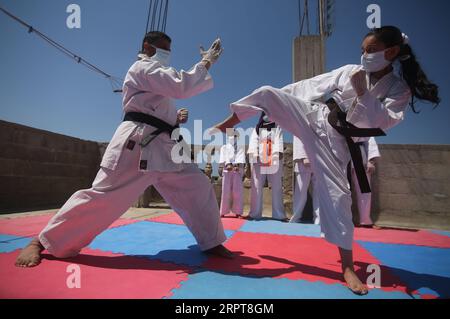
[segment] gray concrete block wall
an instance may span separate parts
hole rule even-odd
[[[98,169],[101,158],[99,145],[95,142],[86,141],[54,133],[0,120],[0,211],[5,212],[32,209],[60,207],[77,189],[89,188]]]
[[[377,162],[378,168],[373,180],[373,194],[372,213],[378,224],[402,227],[424,227],[450,230],[450,145],[380,145],[381,158]]]
[[[104,151],[107,144],[82,140],[54,133],[0,120],[0,212],[16,212],[22,210],[59,207],[77,190],[90,187],[97,171]],[[378,160],[376,173],[372,181],[373,196],[372,207],[372,216],[378,225],[413,228],[430,228],[450,230],[450,145],[380,145],[381,159]],[[292,209],[292,144],[285,143],[284,166],[284,203],[289,216]],[[149,189],[136,201],[136,206],[147,206],[152,203],[161,203],[161,198],[154,189]],[[264,211],[271,211],[270,189],[265,188]],[[247,188],[244,193],[246,212],[248,212],[251,191]],[[305,207],[305,217],[311,216],[311,201]],[[220,185],[215,185],[217,197],[220,202]]]

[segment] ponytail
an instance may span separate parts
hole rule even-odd
[[[438,87],[435,83],[430,82],[417,60],[415,55],[412,50],[411,46],[408,44],[401,44],[400,47],[399,60],[402,66],[403,79],[404,79],[410,88],[412,96],[411,107],[415,113],[418,113],[415,108],[415,98],[433,103],[436,106],[441,102],[438,93]]]

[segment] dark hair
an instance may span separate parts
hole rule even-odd
[[[168,35],[162,32],[158,31],[151,31],[147,33],[146,34],[142,43],[142,53],[144,50],[144,43],[146,42],[150,44],[153,44],[157,42],[162,39],[167,40],[170,44],[172,40],[171,39]]]
[[[372,29],[365,37],[374,36],[379,41],[385,44],[387,48],[399,45],[400,50],[397,57],[402,65],[403,73],[403,78],[406,82],[411,90],[412,98],[410,105],[414,112],[418,113],[415,108],[415,98],[433,103],[437,106],[440,102],[439,94],[437,85],[429,81],[426,75],[419,64],[413,51],[409,44],[405,44],[402,32],[396,26],[382,26],[384,27]]]

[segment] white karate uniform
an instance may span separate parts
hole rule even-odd
[[[298,223],[302,217],[304,208],[307,200],[308,190],[310,183],[312,182],[313,212],[314,224],[320,224],[320,219],[317,192],[315,188],[315,180],[312,171],[311,165],[307,166],[303,165],[303,159],[308,159],[304,146],[300,139],[293,135],[293,151],[294,173],[294,181],[293,210],[293,215],[290,220],[291,223]]]
[[[176,142],[172,140],[168,134],[162,133],[144,148],[139,147],[139,142],[156,128],[149,125],[136,122],[127,121],[120,124],[106,150],[102,160],[100,169],[90,189],[81,190],[74,193],[39,235],[39,239],[45,248],[53,255],[61,258],[75,256],[97,236],[124,213],[147,187],[153,185],[163,197],[180,216],[194,236],[203,251],[223,243],[226,239],[220,218],[219,209],[213,188],[207,177],[192,163],[177,164],[171,160],[171,151]],[[128,71],[123,88],[123,108],[125,112],[135,111],[152,115],[175,126],[177,119],[177,111],[174,106],[173,98],[188,98],[213,88],[213,81],[204,65],[198,63],[189,71],[178,71],[169,67],[165,67],[155,59],[145,56],[140,60],[135,62]]]
[[[356,200],[359,214],[360,224],[363,225],[372,225],[373,223],[370,215],[371,211],[371,205],[372,193],[362,193],[358,182],[355,170],[352,163],[352,184],[355,191]],[[368,161],[381,156],[375,138],[371,137],[368,142],[364,143],[363,151],[362,155],[365,166],[367,168]],[[370,186],[372,174],[366,173]]]
[[[283,220],[286,218],[284,209],[282,185],[283,171],[283,164],[279,158],[279,154],[283,154],[284,150],[282,129],[278,125],[269,131],[261,128],[259,136],[254,129],[251,135],[248,151],[251,167],[251,199],[249,217],[256,219],[262,218],[263,202],[263,189],[267,178],[271,186],[272,198],[272,218],[279,220]],[[267,155],[267,149],[263,144],[270,139],[271,149],[271,154]]]
[[[243,179],[245,160],[245,149],[243,145],[234,145],[234,139],[228,139],[228,143],[222,146],[220,152],[220,164],[224,165],[222,173],[222,192],[220,210],[221,217],[231,212],[238,215],[243,215]],[[240,166],[238,171],[233,170],[227,171],[226,166],[231,163],[234,166]]]
[[[350,160],[350,154],[344,137],[334,130],[327,120],[329,109],[323,102],[329,97],[333,97],[342,109],[347,112],[347,121],[361,128],[379,128],[386,130],[402,121],[411,96],[410,90],[405,81],[397,77],[391,72],[382,78],[367,92],[362,97],[357,97],[350,83],[350,74],[362,67],[358,65],[347,65],[333,71],[306,80],[291,84],[281,89],[265,86],[256,90],[250,95],[230,105],[231,109],[242,121],[257,115],[262,111],[273,121],[280,125],[283,129],[302,139],[316,179],[316,186],[319,200],[321,229],[327,241],[348,250],[352,249],[354,227],[352,222],[351,205],[351,194],[347,177],[347,165]],[[353,138],[357,141],[363,141],[368,139]]]

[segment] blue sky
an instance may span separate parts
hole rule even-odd
[[[229,104],[263,85],[282,87],[292,81],[292,41],[299,33],[298,0],[171,0],[166,31],[172,38],[172,63],[174,67],[188,69],[199,60],[198,47],[201,43],[206,47],[219,35],[222,39],[225,51],[220,61],[211,71],[216,84],[213,90],[192,99],[177,101],[177,106],[190,108],[190,123],[185,126],[192,130],[194,119],[202,119],[204,128],[212,126],[229,114]],[[43,41],[0,12],[0,75],[0,119],[94,141],[109,141],[122,117],[121,96],[113,93],[107,80],[70,60]],[[428,76],[440,86],[442,105],[433,111],[428,104],[418,105],[422,112],[418,116],[409,111],[404,122],[388,132],[388,136],[377,139],[381,143],[426,144],[450,144],[450,109],[448,104],[450,88],[448,55],[450,51],[450,44],[448,40],[450,3],[443,0],[400,0],[392,1],[336,0],[334,33],[326,42],[327,71],[349,63],[359,63],[361,39],[367,32],[366,7],[372,3],[381,5],[383,25],[394,24],[409,35],[411,44]],[[0,0],[1,5],[76,53],[110,73],[123,78],[130,65],[134,62],[141,43],[147,17],[148,0]],[[66,24],[66,8],[71,2],[81,6],[81,29],[67,29]],[[249,127],[257,122],[253,119],[242,124]],[[287,133],[286,140],[292,141]]]

